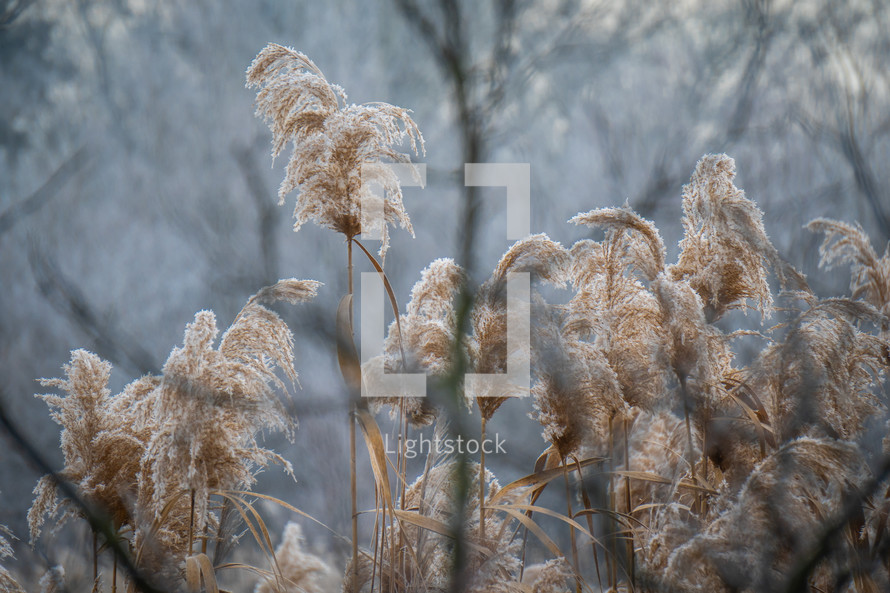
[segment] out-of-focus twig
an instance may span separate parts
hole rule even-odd
[[[139,374],[146,374],[157,371],[159,367],[153,356],[136,341],[123,334],[96,311],[94,306],[80,288],[63,274],[59,266],[32,241],[29,250],[29,260],[34,278],[41,292],[48,302],[93,339],[98,354]]]
[[[19,222],[28,216],[36,212],[52,200],[72,178],[88,164],[90,159],[86,147],[82,146],[66,159],[35,192],[0,213],[0,235],[10,230]]]

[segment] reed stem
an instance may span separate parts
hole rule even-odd
[[[485,538],[485,512],[484,508],[485,504],[485,453],[484,446],[486,435],[486,419],[484,415],[480,413],[481,421],[481,434],[480,447],[481,455],[480,462],[479,485],[479,531],[480,543],[484,542]]]
[[[195,498],[196,494],[194,489],[190,489],[190,518],[188,534],[188,556],[192,556],[193,550],[193,535],[194,529],[195,507]]]
[[[628,565],[632,588],[635,588],[635,571],[634,540],[632,526],[628,523],[629,536],[626,545],[628,557]],[[623,422],[624,426],[624,441],[625,469],[629,472],[631,469],[630,465],[629,442],[629,434],[630,426],[626,417]],[[630,478],[625,475],[625,499],[626,513],[630,518],[632,510],[632,504],[630,482]]]
[[[358,581],[358,517],[357,494],[356,449],[356,420],[355,416],[356,402],[351,400],[348,422],[349,423],[350,487],[351,511],[352,553],[352,572],[351,576],[352,584],[351,591],[357,591]],[[352,239],[347,238],[347,263],[348,293],[351,297],[354,293],[353,274]],[[350,303],[349,316],[350,327],[353,323],[353,307]]]
[[[573,565],[575,573],[576,589],[576,593],[581,593],[582,589],[582,585],[580,573],[579,558],[575,530],[574,526],[570,526],[570,537],[572,549],[572,553]],[[573,520],[573,511],[571,501],[571,490],[567,467],[565,458],[560,462],[562,463],[565,486],[567,510],[567,517]]]

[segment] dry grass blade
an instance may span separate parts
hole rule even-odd
[[[774,432],[771,426],[762,422],[757,412],[755,411],[731,391],[729,393],[730,398],[743,410],[757,430],[761,457],[764,457],[766,453],[766,444],[769,443],[771,447],[775,447],[775,441]]]
[[[197,559],[193,556],[189,556],[186,560],[186,581],[189,593],[199,593],[201,589],[201,585],[200,568]]]
[[[402,334],[400,320],[401,317],[397,300],[393,289],[381,265],[377,260],[363,245],[357,238],[352,240],[362,251],[367,257],[376,271],[380,274],[394,314],[396,325],[398,329],[399,341],[399,348],[403,364],[405,364],[405,357],[401,341]]]
[[[630,514],[611,509],[592,508],[580,510],[574,514],[575,517],[601,515],[611,517],[616,523],[626,526],[624,532],[631,533],[633,529],[630,525],[632,523],[637,525],[644,530],[651,530],[647,525]]]
[[[527,488],[535,488],[543,486],[556,479],[562,478],[566,469],[576,472],[576,469],[603,462],[604,458],[595,457],[582,460],[577,463],[572,463],[566,467],[560,466],[545,470],[538,473],[528,475],[518,479],[504,486],[488,500],[489,504],[493,505],[497,504],[509,494],[517,490]]]
[[[632,479],[650,482],[659,484],[672,485],[674,481],[650,472],[621,470],[615,470],[610,473]],[[684,480],[680,480],[676,483],[678,487],[687,488],[700,491],[709,494],[716,495],[717,491],[711,488],[697,484]]]
[[[409,510],[394,509],[393,512],[398,519],[432,532],[446,537],[453,538],[454,534],[453,529],[445,523],[434,518]],[[490,556],[494,553],[489,549],[474,542],[468,540],[463,543],[486,557]]]
[[[220,593],[213,567],[209,557],[204,554],[198,554],[186,558],[186,581],[190,592],[197,593],[201,591],[201,582],[203,581],[204,589],[205,593]]]
[[[347,294],[340,301],[337,312],[337,351],[340,370],[352,397],[356,402],[361,401],[361,368],[359,356],[353,338],[354,334],[351,314],[353,297],[351,294]]]
[[[231,562],[217,566],[215,570],[219,571],[229,569],[235,569],[248,571],[264,578],[274,578],[274,574],[270,571],[253,566],[249,564],[237,562]]]
[[[156,540],[158,535],[158,531],[168,522],[172,522],[171,515],[177,511],[176,507],[181,498],[191,495],[188,490],[181,490],[172,495],[160,512],[154,519],[150,525],[145,537],[141,538],[140,543],[137,547],[136,552],[136,564],[139,565],[142,560],[142,556],[145,549],[145,545]]]
[[[566,558],[566,556],[547,534],[543,530],[538,524],[524,513],[518,510],[497,504],[497,507],[513,517],[535,535],[554,557],[561,558]]]
[[[225,492],[217,491],[211,493],[222,496],[227,494],[232,495],[249,496],[258,498],[272,502],[301,516],[306,518],[322,527],[338,538],[348,542],[348,540],[336,531],[327,525],[311,515],[278,498],[260,493],[236,490],[230,490]]]
[[[394,508],[387,467],[387,461],[384,442],[378,425],[373,417],[367,410],[359,409],[356,414],[363,433],[370,458],[372,469],[377,486],[383,496],[383,504],[390,509]]]
[[[678,504],[676,503],[660,502],[658,503],[647,503],[639,505],[632,510],[631,514],[644,511],[653,509],[662,508],[671,504]],[[682,508],[688,512],[692,510],[690,508],[683,505],[678,505]]]
[[[486,505],[486,509],[493,510],[500,510],[511,509],[529,512],[534,512],[555,518],[569,525],[598,544],[602,546],[595,536],[582,525],[573,519],[561,513],[559,513],[548,508],[535,505],[513,503],[513,504]]]
[[[223,492],[218,492],[219,495],[231,501],[250,531],[273,570],[278,582],[280,579],[280,572],[274,552],[274,548],[265,523],[253,506],[253,505],[240,496],[233,495]],[[256,522],[256,526],[251,519],[251,515]]]

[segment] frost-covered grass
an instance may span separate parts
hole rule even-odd
[[[296,304],[316,297],[319,281],[289,279],[257,291],[219,339],[215,314],[199,311],[158,375],[138,378],[114,396],[107,387],[112,366],[87,350],[74,350],[61,378],[42,381],[57,393],[42,396],[60,427],[65,467],[39,481],[29,516],[32,541],[53,542],[41,531],[48,519],[56,529],[69,518],[85,520],[94,533],[94,547],[78,557],[98,589],[216,590],[221,574],[235,568],[257,577],[257,591],[475,592],[652,591],[878,591],[890,589],[890,436],[883,382],[890,359],[890,248],[880,257],[860,227],[822,218],[808,227],[825,235],[821,264],[851,266],[851,297],[822,299],[811,291],[804,277],[782,258],[763,229],[763,214],[734,183],[735,162],[725,154],[702,156],[682,194],[684,236],[677,261],[670,265],[657,226],[626,207],[581,212],[569,222],[602,230],[601,240],[585,239],[566,247],[540,233],[520,240],[505,253],[487,281],[472,288],[457,262],[437,258],[422,272],[403,311],[387,283],[397,320],[390,326],[381,357],[389,372],[427,372],[437,397],[358,397],[361,371],[353,342],[353,245],[381,272],[386,240],[376,258],[361,242],[361,205],[371,180],[384,186],[382,237],[396,224],[412,230],[396,176],[380,162],[410,162],[394,148],[406,139],[416,154],[424,142],[408,111],[388,104],[347,105],[346,95],[305,55],[270,43],[248,69],[248,84],[258,89],[257,110],[271,125],[275,156],[294,144],[279,199],[298,189],[296,228],[309,221],[345,235],[350,289],[336,308],[337,350],[352,408],[349,416],[351,461],[341,472],[355,497],[356,456],[368,454],[376,487],[372,524],[359,525],[356,503],[351,535],[351,556],[340,566],[310,552],[298,525],[267,525],[256,502],[270,498],[252,490],[256,472],[271,462],[290,470],[292,462],[261,445],[264,431],[295,429],[280,399],[297,382],[291,330],[267,305],[281,300]],[[542,426],[542,453],[537,459],[523,459],[528,476],[501,486],[481,456],[449,456],[430,451],[421,475],[409,476],[406,445],[388,450],[377,419],[388,410],[406,444],[420,426],[435,424],[438,436],[466,426],[475,407],[481,434],[512,392],[468,399],[461,378],[467,373],[507,372],[507,276],[526,271],[533,277],[530,354],[532,418]],[[9,544],[0,535],[0,591],[19,591]],[[761,332],[732,327],[732,309],[749,311],[763,322]],[[39,587],[64,589],[64,572],[53,568]],[[544,284],[567,290],[570,298],[550,304]],[[300,520],[312,520],[288,502],[274,499]],[[739,355],[739,342],[755,354]]]

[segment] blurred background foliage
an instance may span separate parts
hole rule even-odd
[[[0,5],[0,357],[6,409],[53,461],[59,464],[58,430],[37,398],[35,378],[59,376],[72,348],[84,347],[115,364],[112,388],[159,368],[197,310],[214,309],[224,327],[255,290],[281,277],[312,278],[326,283],[314,305],[280,309],[296,335],[297,368],[302,379],[291,408],[301,421],[295,443],[269,443],[294,463],[298,484],[275,470],[262,477],[259,489],[294,503],[344,533],[348,532],[345,396],[330,340],[338,298],[347,290],[342,238],[310,226],[292,234],[293,195],[284,207],[275,204],[284,158],[270,166],[270,133],[253,114],[254,93],[244,87],[244,70],[267,41],[295,47],[316,61],[329,80],[345,87],[351,102],[385,101],[412,109],[427,142],[428,187],[403,190],[418,238],[396,231],[385,266],[402,303],[425,266],[434,258],[467,256],[481,281],[507,247],[502,189],[481,189],[470,204],[463,188],[463,162],[527,162],[532,166],[532,232],[545,232],[566,245],[590,232],[564,223],[577,212],[626,203],[659,226],[673,261],[680,236],[680,192],[700,155],[723,151],[737,159],[739,185],[764,211],[767,231],[783,256],[807,274],[817,295],[842,294],[848,283],[846,272],[816,272],[818,237],[801,227],[817,215],[861,222],[881,253],[890,236],[890,71],[890,5],[876,0],[597,1],[593,0],[332,0],[328,2],[199,0],[1,0]],[[537,425],[525,417],[531,402],[509,401],[488,432],[501,432],[510,455],[488,461],[503,480],[529,472],[544,444]],[[21,537],[36,475],[10,447],[0,447],[0,521]],[[370,495],[371,472],[361,470]]]

